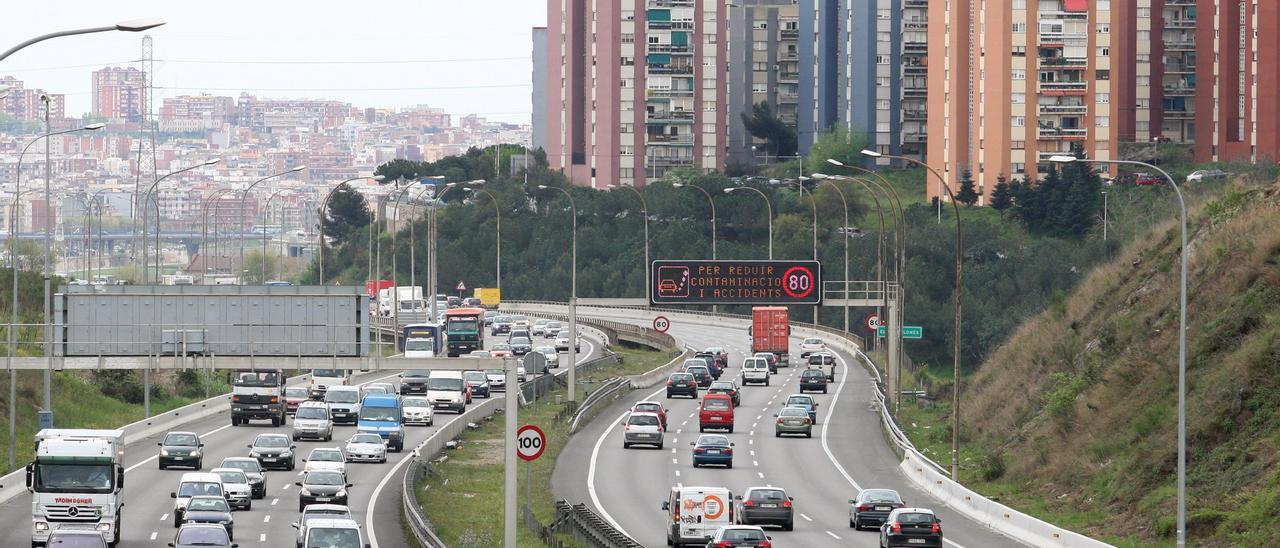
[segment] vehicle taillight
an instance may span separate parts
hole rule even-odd
[[[935,521],[932,525],[931,529],[931,533],[941,533],[940,523],[936,522]]]
[[[631,424],[629,423],[625,425],[624,430],[629,432]]]
[[[900,522],[893,522],[891,526],[891,530],[895,533],[901,533],[902,531],[902,527]]]
[[[279,403],[279,397],[277,396],[273,396],[271,399],[270,403],[272,404],[276,404]]]
[[[790,500],[787,500],[783,501],[783,507],[787,508],[791,508],[792,506],[792,501]]]
[[[776,422],[780,425],[784,424],[784,422],[785,422],[783,418],[778,418]]]
[[[733,454],[733,449],[731,448],[727,448],[722,451],[724,454],[731,455]]]
[[[806,417],[804,420],[804,424],[811,424],[811,420],[810,419]]]
[[[747,507],[751,507],[755,505],[755,502],[751,500],[747,500],[743,502],[743,506]]]
[[[768,539],[760,541],[761,542],[757,545],[758,547],[759,548],[772,548],[771,542]]]
[[[694,451],[695,454],[701,454],[705,452],[705,449],[701,448],[695,448]]]
[[[866,504],[862,504],[857,507],[857,510],[861,512],[870,511],[871,507],[870,505]]]
[[[733,545],[731,541],[721,541],[715,545],[715,548],[732,548]]]
[[[673,382],[672,380],[668,380],[666,384],[669,386],[673,386]]]

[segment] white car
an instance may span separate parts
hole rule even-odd
[[[813,353],[826,351],[826,346],[824,342],[821,338],[812,337],[810,338],[805,338],[800,345],[801,353],[801,358],[806,358]]]
[[[298,530],[296,537],[296,548],[303,548],[303,541],[309,521],[328,519],[352,519],[350,511],[348,507],[344,505],[324,504],[312,504],[306,506],[303,511],[299,521],[291,523],[291,526]]]
[[[252,506],[252,489],[247,475],[240,468],[215,468],[210,473],[218,475],[221,479],[225,496],[229,504],[233,509],[238,508],[245,510],[250,510]]]
[[[768,387],[770,380],[770,374],[767,361],[762,358],[750,357],[744,359],[742,367],[741,380],[740,384],[745,387],[748,383],[761,383]]]
[[[428,426],[433,426],[433,409],[428,398],[421,396],[416,397],[403,397],[401,402],[402,408],[402,423],[406,425],[415,424],[420,424]]]
[[[500,369],[489,369],[484,371],[491,391],[501,391],[505,392],[506,388],[506,372]]]
[[[557,351],[561,351],[568,352],[570,341],[570,335],[568,330],[561,330],[557,336],[555,342],[555,347]],[[581,336],[577,337],[574,347],[576,353],[581,351]]]
[[[532,324],[531,331],[533,335],[540,335],[545,333],[545,329],[550,320],[544,319],[538,319]]]
[[[634,412],[628,416],[624,430],[623,448],[627,449],[634,445],[644,444],[655,445],[660,451],[664,446],[663,429],[660,418],[656,413],[640,412]]]
[[[549,369],[559,368],[559,354],[554,346],[540,346],[533,349],[533,351],[542,354],[546,360],[546,367]]]
[[[304,460],[305,464],[303,474],[315,471],[334,471],[346,474],[345,465],[346,459],[340,448],[334,447],[330,448],[316,448],[312,450],[308,458]]]
[[[387,461],[385,441],[376,433],[356,433],[348,440],[345,448],[346,458],[349,462],[364,461],[369,461],[383,463]]]
[[[526,381],[526,370],[522,364],[517,366],[517,380],[522,383]]]

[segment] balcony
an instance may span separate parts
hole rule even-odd
[[[672,125],[683,124],[691,124],[694,119],[694,113],[690,111],[675,111],[665,111],[646,114],[646,124]]]
[[[1194,39],[1190,39],[1186,40],[1166,40],[1163,42],[1165,51],[1194,51],[1196,48],[1196,43]]]
[[[1164,71],[1166,74],[1175,73],[1195,73],[1196,69],[1195,64],[1190,64],[1173,62],[1164,64]]]
[[[689,45],[661,44],[648,44],[647,52],[651,54],[656,53],[679,54],[689,54],[691,49]]]
[[[648,0],[647,7],[650,8],[661,8],[684,7],[694,7],[696,3],[696,0]]]
[[[692,75],[695,69],[691,66],[681,66],[659,65],[649,65],[647,68],[647,74],[657,74],[668,75],[672,74],[681,75]]]
[[[902,27],[904,31],[910,31],[915,30],[922,31],[928,29],[928,20],[913,20],[911,21],[903,21]]]
[[[1187,17],[1178,17],[1176,18],[1168,18],[1164,20],[1164,24],[1165,28],[1194,29],[1196,25],[1196,19]]]
[[[1081,81],[1079,82],[1038,82],[1038,89],[1041,94],[1048,95],[1084,95],[1087,91],[1088,82]]]
[[[1166,6],[1164,7],[1182,6],[1192,7],[1197,5],[1197,0],[1165,0],[1164,5]]]
[[[1042,67],[1059,68],[1067,70],[1082,70],[1087,68],[1088,64],[1088,60],[1083,58],[1055,57],[1043,57],[1038,59]]]
[[[1087,134],[1087,130],[1082,128],[1039,127],[1038,130],[1038,138],[1044,140],[1082,140],[1086,138]]]
[[[917,98],[922,99],[927,98],[928,91],[926,87],[908,87],[904,86],[902,89],[905,98]]]
[[[677,135],[651,134],[647,134],[646,142],[652,144],[672,146],[693,146],[693,137],[690,135]]]
[[[692,89],[646,89],[646,99],[686,98],[687,97],[693,97],[694,93]]]
[[[1038,105],[1038,110],[1041,115],[1082,115],[1087,114],[1087,106],[1083,104],[1075,105]]]
[[[902,136],[904,143],[923,143],[927,142],[927,132],[904,132]]]
[[[785,29],[785,28],[780,31],[780,35],[782,39],[787,40],[793,40],[798,39],[799,35],[799,29]]]
[[[904,8],[928,8],[928,0],[904,0],[902,4]]]
[[[798,83],[799,76],[799,72],[779,72],[779,81],[785,83]]]
[[[1181,110],[1165,110],[1162,116],[1166,119],[1195,119],[1195,114],[1194,110],[1188,110],[1185,109]]]
[[[1166,85],[1163,86],[1163,92],[1164,96],[1193,96],[1195,93],[1195,86],[1185,85]]]
[[[903,110],[902,112],[904,120],[927,120],[927,110]]]

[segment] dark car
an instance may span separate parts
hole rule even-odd
[[[425,394],[427,390],[427,384],[429,376],[429,370],[404,370],[400,375],[400,392],[402,395],[413,394]]]
[[[292,452],[297,447],[292,444],[288,435],[280,434],[260,434],[255,439],[253,443],[248,445],[250,452],[249,456],[258,460],[261,466],[267,469],[274,468],[291,471],[295,469],[296,455]]]
[[[348,494],[346,489],[352,485],[346,482],[345,473],[328,470],[311,471],[302,477],[302,481],[294,483],[299,487],[299,512],[303,511],[307,505],[320,503],[348,505]]]
[[[727,468],[733,468],[733,450],[734,444],[730,442],[727,436],[719,434],[703,434],[694,442],[689,443],[694,447],[692,457],[692,463],[695,468],[708,464],[716,464],[723,465]]]
[[[710,386],[714,379],[707,367],[703,365],[694,365],[686,368],[685,372],[693,375],[699,388],[706,388]]]
[[[232,544],[230,536],[223,526],[211,524],[185,524],[179,528],[172,542],[167,545],[174,548],[193,548],[197,547],[206,548],[236,548],[237,544]]]
[[[740,406],[740,392],[736,384],[732,381],[721,381],[717,380],[710,385],[707,390],[707,394],[722,393],[730,396],[735,407]]]
[[[709,540],[707,546],[715,548],[772,548],[771,539],[759,526],[732,525],[717,528],[714,534]]]
[[[719,379],[721,375],[722,369],[714,354],[706,352],[700,352],[695,354],[694,358],[703,360],[711,373],[714,379]]]
[[[806,369],[801,372],[800,385],[800,392],[813,391],[819,391],[823,393],[827,393],[827,375],[822,369]]]
[[[793,530],[794,516],[793,498],[788,496],[783,489],[774,487],[751,487],[744,494],[737,497],[738,513],[739,524],[748,525],[774,525],[782,527],[786,531]]]
[[[108,548],[108,543],[102,534],[92,530],[61,529],[53,532],[49,536],[45,545],[48,548]]]
[[[512,327],[513,321],[510,316],[496,316],[491,323],[491,334],[496,335],[510,332]]]
[[[471,389],[473,396],[488,398],[491,396],[491,388],[489,383],[487,374],[483,371],[464,371],[464,379],[467,385]]]
[[[696,380],[692,374],[683,372],[679,372],[670,374],[667,383],[666,394],[666,398],[670,399],[675,395],[686,395],[695,399],[698,397],[698,388]]]
[[[462,298],[454,296],[447,297],[447,307],[450,309],[461,307],[463,302]]]
[[[197,496],[190,499],[183,514],[183,521],[188,524],[193,523],[221,525],[226,529],[229,539],[234,540],[232,509],[225,498],[216,496]]]
[[[713,355],[714,355],[721,368],[728,368],[728,351],[722,347],[708,347],[704,351]]]
[[[513,355],[522,356],[527,354],[532,351],[532,341],[526,336],[513,336],[509,342],[511,349]]]
[[[753,355],[753,357],[766,359],[768,363],[770,373],[777,373],[779,363],[779,359],[777,355],[770,352],[758,352]]]
[[[888,489],[865,489],[860,492],[856,498],[849,500],[849,519],[850,527],[857,529],[873,525],[882,525],[892,511],[904,507],[905,503],[896,491]]]
[[[943,535],[940,524],[940,520],[930,509],[916,508],[900,508],[891,512],[880,529],[880,546],[883,548],[924,546],[930,548],[941,548],[943,544]]]
[[[203,444],[195,432],[169,432],[162,441],[157,444],[160,448],[158,463],[159,470],[163,470],[174,466],[189,467],[195,470],[201,470],[203,456],[202,452]]]
[[[252,497],[256,499],[260,499],[264,498],[267,490],[266,486],[264,470],[256,459],[241,457],[228,457],[223,460],[218,468],[236,468],[242,470],[250,480],[251,492]]]

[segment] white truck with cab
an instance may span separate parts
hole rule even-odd
[[[112,547],[119,543],[124,482],[124,432],[120,430],[64,429],[44,429],[37,432],[34,460],[25,467],[26,488],[33,494],[31,506],[32,510],[31,540],[33,547],[46,545],[52,531],[73,529],[97,531]]]

